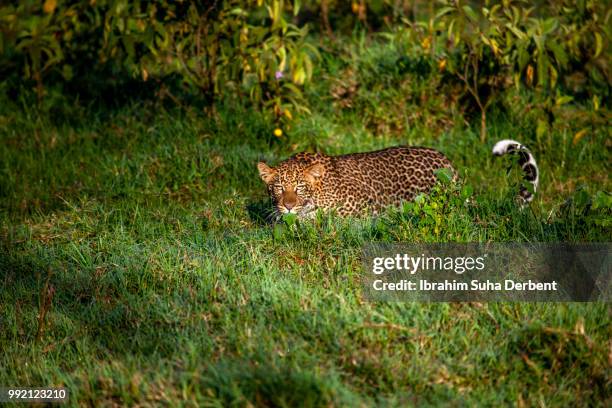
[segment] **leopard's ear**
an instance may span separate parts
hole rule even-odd
[[[306,180],[312,183],[313,183],[320,178],[325,174],[325,167],[321,164],[313,164],[305,169],[304,172],[304,176]]]
[[[276,170],[270,167],[265,163],[260,161],[257,165],[258,170],[261,178],[265,183],[269,184],[274,178],[276,174]]]

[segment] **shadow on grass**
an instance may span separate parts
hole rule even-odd
[[[312,407],[329,405],[333,402],[334,389],[333,385],[339,386],[333,379],[326,378],[308,370],[298,371],[284,363],[280,362],[276,364],[265,355],[254,360],[241,361],[223,360],[207,368],[207,375],[201,381],[202,388],[211,390],[215,398],[228,405],[233,405],[239,402],[249,401],[258,406],[282,407],[289,406],[301,406]]]
[[[272,209],[271,205],[269,200],[265,199],[251,202],[247,204],[246,209],[250,220],[254,223],[259,226],[266,226],[271,225],[270,219],[269,217],[271,213]]]
[[[186,320],[186,312],[196,301],[185,292],[198,293],[198,302],[205,302],[207,294],[188,288],[177,289],[166,298],[160,297],[161,287],[145,290],[132,284],[139,278],[149,280],[136,266],[126,268],[101,266],[88,268],[63,267],[63,262],[47,261],[42,258],[18,256],[10,252],[15,248],[5,247],[0,250],[0,281],[3,285],[0,295],[0,305],[15,305],[15,313],[0,321],[7,329],[0,331],[0,347],[18,344],[38,345],[61,355],[62,349],[77,338],[89,338],[88,343],[95,351],[113,354],[119,358],[131,355],[145,356],[156,355],[168,358],[177,354],[179,339],[193,338],[204,350],[210,346],[207,338],[201,335],[206,328],[204,321],[189,325]],[[149,281],[147,285],[155,286],[155,282]],[[46,317],[40,319],[41,312]]]

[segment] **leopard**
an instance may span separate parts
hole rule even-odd
[[[428,194],[437,182],[437,171],[444,168],[449,169],[452,180],[458,180],[457,172],[450,160],[441,152],[433,148],[418,146],[397,146],[375,151],[354,153],[335,156],[318,153],[301,152],[279,163],[275,168],[262,161],[256,163],[260,177],[266,185],[272,205],[271,220],[278,220],[286,214],[294,214],[299,218],[312,218],[318,210],[325,212],[335,211],[339,216],[356,216],[369,213],[378,214],[387,207],[400,205],[404,202],[412,201],[418,194]],[[517,198],[523,206],[531,202],[538,187],[539,171],[534,157],[528,148],[515,140],[506,139],[494,144],[492,155],[518,154],[518,165],[522,168],[524,180],[531,184],[531,188],[521,185]]]

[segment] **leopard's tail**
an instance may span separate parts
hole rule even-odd
[[[501,140],[494,145],[492,153],[496,156],[501,156],[505,154],[518,154],[519,159],[518,162],[524,173],[523,179],[532,185],[532,191],[524,186],[521,186],[518,197],[522,204],[525,204],[532,201],[537,190],[539,181],[539,170],[534,157],[526,147],[520,143],[514,140]]]

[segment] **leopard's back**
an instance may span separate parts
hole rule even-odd
[[[342,215],[357,213],[366,208],[377,210],[385,206],[411,200],[419,193],[427,193],[436,182],[435,170],[445,167],[449,168],[454,172],[451,162],[440,152],[431,148],[419,147],[407,147],[399,146],[371,152],[350,154],[332,157],[332,164],[335,171],[329,173],[329,178],[324,184],[328,190],[326,196],[333,195],[334,205]]]

